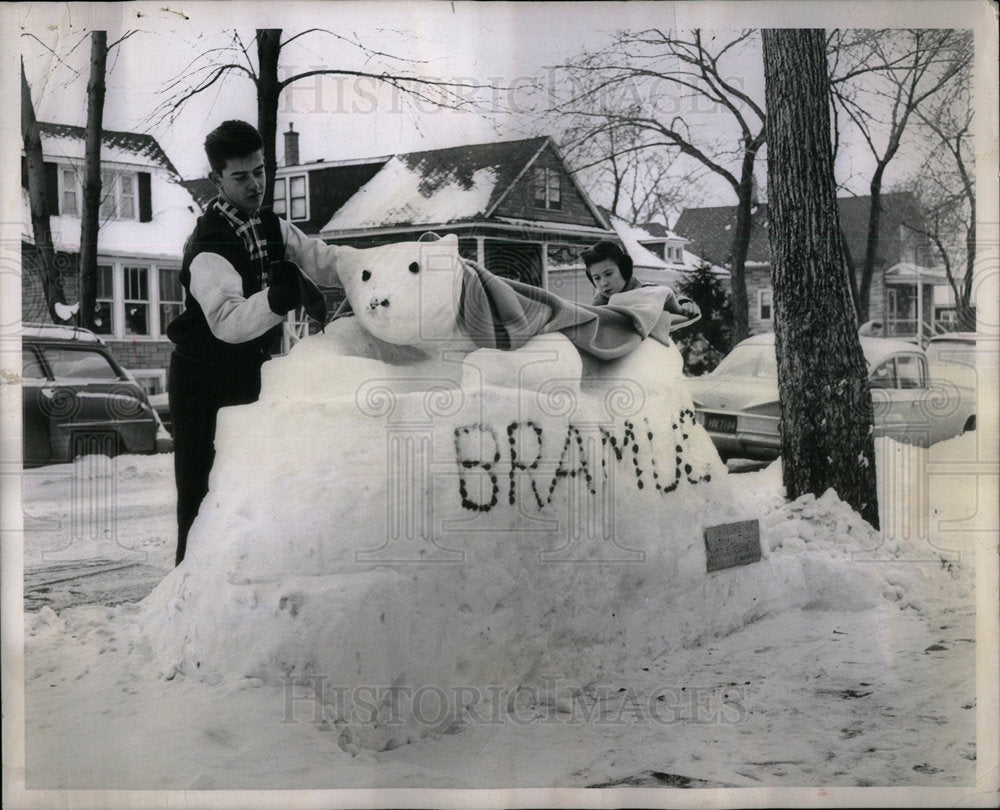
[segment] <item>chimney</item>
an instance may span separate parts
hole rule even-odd
[[[284,133],[284,166],[293,166],[299,164],[299,133],[295,132],[291,122],[288,131]]]

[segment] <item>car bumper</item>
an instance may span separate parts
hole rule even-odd
[[[76,456],[96,453],[110,455],[118,453],[145,454],[157,452],[157,424],[151,419],[90,423],[72,422],[53,425],[51,437],[52,445],[52,461],[69,462]]]
[[[704,428],[706,413],[710,415],[735,418],[737,427],[732,431],[721,432],[710,428],[705,429],[720,455],[724,458],[743,458],[766,461],[776,459],[780,454],[780,436],[778,432],[778,420],[771,417],[753,416],[737,413],[727,413],[719,411],[702,411],[696,409],[696,418]]]

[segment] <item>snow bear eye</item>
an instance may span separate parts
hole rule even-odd
[[[419,273],[420,267],[417,262],[412,262],[409,266],[409,271],[414,274]]]
[[[372,273],[368,270],[364,270],[361,275],[362,281],[367,282],[371,277]]]

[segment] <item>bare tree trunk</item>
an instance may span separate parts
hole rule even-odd
[[[846,276],[840,232],[830,137],[829,82],[822,30],[782,29],[763,31],[768,143],[769,230],[771,245],[779,387],[782,412],[782,451],[783,477],[789,499],[808,493],[820,495],[831,487],[873,526],[879,525],[873,436],[873,407]]]
[[[101,146],[103,130],[103,113],[106,85],[107,35],[105,31],[93,31],[91,37],[90,71],[87,89],[87,113],[80,250],[79,279],[79,323],[83,328],[93,329],[96,300],[99,221],[102,185],[101,180]]]
[[[971,307],[972,287],[976,257],[976,210],[975,197],[974,193],[969,195],[970,207],[970,222],[966,234],[966,262],[965,275],[960,295],[956,295],[957,315],[962,331],[974,331],[976,327],[976,318]]]
[[[752,211],[753,201],[753,169],[757,154],[764,141],[763,131],[756,139],[745,143],[739,184],[735,190],[737,194],[737,215],[731,252],[732,258],[730,269],[732,294],[731,303],[731,311],[733,319],[733,342],[737,343],[749,336],[749,306],[745,280],[745,264],[753,227]]]
[[[274,185],[276,170],[276,146],[277,116],[281,89],[278,77],[278,63],[281,47],[281,29],[257,29],[256,34],[259,69],[257,84],[258,118],[257,127],[262,137],[267,185],[263,205],[269,206],[273,203]]]
[[[862,269],[862,277],[859,284],[857,304],[859,321],[863,323],[869,321],[871,285],[878,259],[882,208],[881,207],[881,191],[884,165],[880,164],[874,174],[870,186],[870,202],[869,217],[866,241],[866,251]]]
[[[47,191],[43,154],[40,133],[22,60],[21,67],[21,129],[26,159],[32,229],[45,301],[51,320],[55,323],[63,322],[56,312],[55,303],[65,305],[66,301],[56,263],[50,224],[50,207]]]

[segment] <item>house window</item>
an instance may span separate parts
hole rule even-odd
[[[772,289],[764,289],[758,291],[758,319],[764,321],[770,321],[772,318]]]
[[[291,220],[303,220],[308,219],[308,206],[307,179],[305,174],[288,177],[280,177],[275,179],[273,210],[277,216]]]
[[[535,206],[550,209],[557,210],[561,208],[561,196],[560,175],[556,169],[541,167],[537,167],[534,174]]]
[[[99,211],[99,217],[102,222],[113,218],[115,213],[114,175],[109,171],[101,170],[101,190],[102,196]]]
[[[79,215],[79,203],[80,195],[79,182],[76,172],[73,168],[63,167],[59,170],[60,186],[60,194],[61,200],[60,213],[68,215]]]
[[[155,368],[153,369],[129,369],[129,373],[148,395],[153,395],[162,393],[166,391],[166,370],[162,368]]]
[[[94,319],[94,331],[100,334],[114,334],[113,311],[114,298],[113,283],[113,265],[97,265],[97,286]]]
[[[105,169],[101,171],[102,197],[99,212],[100,221],[106,221],[111,219],[132,220],[136,219],[136,175],[132,172],[119,172]]]
[[[123,271],[123,292],[125,335],[149,335],[149,303],[148,268],[139,266],[124,266]]]
[[[165,333],[167,327],[172,320],[181,314],[183,310],[183,289],[179,279],[179,271],[175,268],[159,267],[158,271],[159,277],[159,295],[160,329],[161,333]]]
[[[136,219],[135,180],[135,176],[130,173],[120,174],[118,181],[118,190],[119,194],[118,203],[118,214],[120,219]]]
[[[184,290],[179,281],[179,271],[176,265],[140,264],[134,261],[113,261],[102,257],[98,270],[94,331],[117,340],[164,339],[169,325],[184,309]]]

